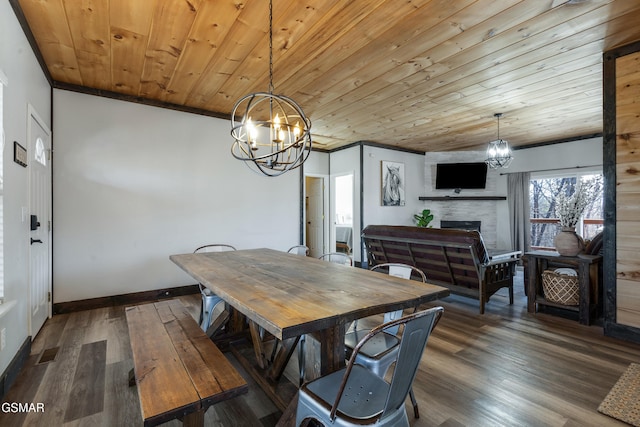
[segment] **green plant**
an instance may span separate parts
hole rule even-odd
[[[431,213],[430,209],[425,209],[420,213],[422,214],[416,214],[415,213],[414,218],[418,227],[430,227],[429,224],[433,219],[435,217]]]

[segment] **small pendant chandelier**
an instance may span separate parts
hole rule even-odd
[[[237,101],[232,111],[231,122],[231,136],[235,139],[230,152],[235,158],[243,161],[253,170],[268,176],[279,176],[302,165],[310,154],[312,142],[310,134],[311,122],[305,115],[300,106],[292,99],[282,95],[273,94],[273,27],[272,0],[269,0],[269,85],[268,92],[257,92],[249,94]]]
[[[491,169],[507,168],[513,159],[512,152],[506,140],[500,139],[499,130],[499,121],[502,116],[502,113],[497,113],[493,115],[497,118],[498,126],[498,139],[489,143],[486,154],[487,156],[485,162]]]

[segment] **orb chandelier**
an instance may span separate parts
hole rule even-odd
[[[489,143],[486,154],[487,156],[485,162],[491,169],[507,168],[513,159],[512,152],[506,140],[500,139],[499,130],[499,121],[502,116],[502,113],[497,113],[493,116],[497,118],[498,131],[497,136],[498,139]]]
[[[231,122],[231,136],[235,139],[231,149],[233,157],[244,162],[253,170],[268,176],[278,176],[303,164],[310,154],[312,142],[310,132],[311,122],[305,115],[298,103],[286,96],[274,94],[273,75],[273,11],[272,0],[269,0],[269,85],[268,92],[257,92],[246,95],[237,101],[232,111]]]

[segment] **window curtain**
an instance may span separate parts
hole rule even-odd
[[[512,250],[519,250],[524,253],[529,250],[530,244],[530,211],[529,196],[530,176],[530,172],[521,172],[517,173],[512,173],[508,174],[508,204],[510,220],[510,231]]]

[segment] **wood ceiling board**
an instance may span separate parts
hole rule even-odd
[[[345,29],[354,25],[374,9],[378,3],[382,3],[383,0],[379,0],[365,8],[351,2],[347,2],[347,12],[337,16],[331,14],[343,11],[333,8],[319,21],[312,25],[312,29],[309,33],[316,34],[313,30],[317,29],[322,33],[335,30],[336,34],[326,35],[319,38],[320,44],[316,45],[313,40],[305,46],[303,50],[297,50],[296,46],[302,45],[302,41],[293,44],[288,50],[287,55],[282,56],[278,46],[274,44],[274,79],[275,93],[280,93],[295,98],[295,91],[288,90],[282,85],[283,75],[292,69],[297,69],[312,58],[317,68],[321,62],[316,60],[318,52],[325,50],[327,45],[332,43],[333,39],[343,35]],[[260,55],[265,59],[257,66],[262,73],[262,79],[256,81],[254,87],[237,79],[229,82],[234,84],[225,92],[230,92],[234,95],[229,95],[233,102],[248,93],[259,91],[266,91],[268,87],[268,45],[266,41],[260,46],[261,51],[255,54]],[[300,85],[299,80],[305,79],[306,72],[296,72],[295,77],[296,85]],[[236,91],[235,88],[239,83],[245,90]],[[210,103],[207,108],[217,108]],[[295,56],[290,51],[298,52]],[[307,36],[301,39],[306,40]],[[290,57],[294,60],[289,61]]]
[[[158,0],[135,1],[125,0],[111,0],[109,9],[111,41],[110,45],[111,51],[111,76],[113,88],[121,93],[139,97],[140,91],[140,77],[143,72],[146,52],[152,19]]]
[[[335,3],[330,0],[311,2],[303,9],[305,13],[301,15],[299,3],[294,1],[284,13],[278,13],[274,9],[273,40],[273,80],[275,93],[288,95],[280,86],[280,82],[287,78],[289,74],[307,60],[310,54],[307,44],[303,49],[296,49],[309,33],[313,32],[313,28],[327,26],[331,16],[326,13]],[[268,32],[265,32],[264,36],[247,57],[239,66],[236,72],[241,77],[227,82],[223,89],[226,96],[234,101],[249,93],[260,91],[269,91],[269,53]],[[258,19],[265,20],[264,16]],[[294,58],[292,63],[289,58]]]
[[[300,71],[301,77],[295,80],[296,87],[300,87],[300,102],[323,104],[336,99],[358,87],[379,77],[387,70],[393,69],[415,57],[416,47],[412,44],[417,41],[419,36],[435,26],[456,11],[454,6],[461,8],[473,2],[469,0],[455,2],[439,0],[416,10],[409,14],[414,8],[408,3],[401,7],[395,4],[390,4],[383,8],[379,8],[364,19],[362,25],[367,29],[367,33],[363,38],[359,27],[354,27],[344,37],[353,41],[349,43],[335,43],[321,55],[316,56],[308,66]],[[389,17],[394,10],[402,16],[406,26],[390,25],[396,22]],[[431,6],[435,3],[447,6],[436,15]],[[406,59],[402,59],[401,49],[410,45],[412,53],[405,54]],[[371,21],[382,21],[383,25],[371,25]],[[370,27],[379,29],[377,33],[371,32]],[[327,88],[319,93],[315,88]],[[408,32],[407,28],[418,28]],[[402,75],[407,75],[408,71],[402,71]],[[407,68],[413,69],[416,65],[411,65]],[[461,31],[455,28],[454,32]]]
[[[110,46],[111,36],[109,26],[109,0],[92,0],[84,2],[65,1],[65,9],[76,54],[83,85],[94,88],[108,90],[112,87],[111,70],[111,51]]]
[[[168,84],[172,77],[179,59],[187,41],[187,37],[195,19],[197,11],[200,6],[201,0],[192,0],[188,2],[177,0],[163,0],[157,3],[152,20],[141,80],[140,95],[153,99],[164,100]]]
[[[195,19],[184,50],[181,55],[174,74],[169,84],[165,100],[177,104],[185,104],[193,94],[194,88],[203,78],[207,77],[202,67],[203,63],[208,64],[213,60],[235,22],[240,15],[243,8],[233,1],[207,2],[203,3]],[[205,106],[201,104],[192,106]],[[201,83],[206,84],[207,80]]]
[[[235,80],[243,78],[235,74],[242,61],[246,58],[268,31],[268,23],[265,12],[264,2],[252,2],[244,7],[211,60],[207,63],[200,79],[193,88],[188,102],[192,106],[209,110],[230,113],[235,101],[225,93],[224,85]]]
[[[33,0],[20,0],[19,4],[30,23],[30,27],[42,56],[47,65],[49,72],[54,80],[66,81],[79,85],[83,84],[76,55],[63,4],[61,0],[55,0],[44,2]]]

